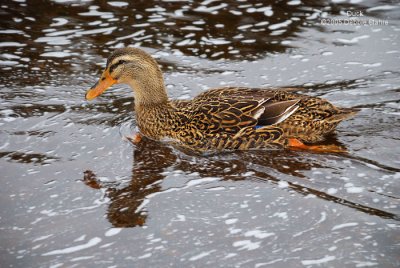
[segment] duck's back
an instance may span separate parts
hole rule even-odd
[[[234,134],[246,127],[251,127],[255,129],[271,126],[282,129],[283,134],[288,138],[297,138],[306,142],[314,142],[322,140],[325,135],[333,131],[339,123],[355,114],[358,110],[349,108],[339,108],[331,104],[327,100],[315,97],[294,93],[295,88],[264,89],[256,88],[227,87],[213,89],[203,92],[191,101],[178,101],[174,102],[175,106],[180,110],[187,114],[191,125],[195,124],[206,132],[217,133],[225,132]],[[214,125],[211,127],[206,123]]]

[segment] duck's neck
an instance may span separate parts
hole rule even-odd
[[[176,114],[174,109],[170,102],[168,101],[156,103],[154,101],[150,103],[141,101],[137,101],[135,98],[135,109],[137,126],[138,126],[142,134],[148,137],[153,139],[158,140],[171,136],[173,126],[171,125],[171,121],[175,121]]]
[[[160,106],[164,105],[168,103],[168,98],[163,79],[161,71],[157,70],[154,74],[149,73],[146,77],[140,77],[140,79],[136,79],[129,81],[129,84],[133,89],[135,93],[135,106]]]
[[[158,140],[169,136],[171,132],[171,126],[170,121],[172,121],[174,116],[174,108],[172,107],[167,95],[161,70],[158,68],[147,68],[146,72],[136,73],[136,76],[127,83],[133,88],[135,95],[135,108],[137,124],[142,134],[150,138]]]
[[[164,83],[164,79],[161,71],[154,61],[154,65],[147,66],[145,65],[142,66],[143,69],[139,72],[135,73],[131,79],[126,82],[128,83],[135,93],[135,106],[146,105],[144,106],[155,105],[162,105],[168,103],[168,98]]]

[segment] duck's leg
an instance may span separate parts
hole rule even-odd
[[[85,172],[84,170],[84,175],[83,182],[88,186],[94,189],[101,189],[103,186],[101,182],[102,181],[99,181],[94,173],[90,170],[86,170]]]
[[[289,147],[294,149],[309,150],[322,153],[343,153],[347,151],[342,147],[333,144],[329,145],[307,145],[302,142],[298,139],[294,138],[289,138],[288,141],[288,145]]]
[[[138,144],[142,139],[142,135],[138,132],[134,132],[132,136],[125,136],[125,138],[133,144]]]

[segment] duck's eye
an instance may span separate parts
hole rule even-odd
[[[115,69],[116,67],[127,62],[126,60],[119,60],[118,62],[110,66],[110,73],[112,73]]]

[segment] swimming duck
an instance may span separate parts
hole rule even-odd
[[[323,140],[326,135],[334,131],[338,124],[356,113],[356,109],[336,107],[324,99],[295,93],[289,88],[268,89],[237,87],[228,87],[211,89],[202,93],[191,100],[170,100],[167,95],[162,72],[157,63],[149,54],[138,48],[127,47],[115,50],[108,58],[106,67],[97,83],[86,92],[86,100],[93,100],[114,84],[124,83],[129,85],[135,93],[134,101],[137,124],[142,135],[155,140],[168,140],[184,148],[199,152],[208,152],[230,150],[240,150],[259,149],[277,147],[291,147],[303,149],[336,151],[333,147],[311,144]]]

